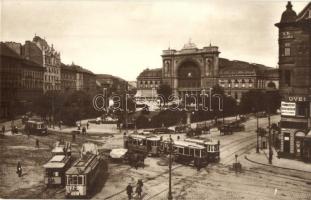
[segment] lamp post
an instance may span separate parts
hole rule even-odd
[[[172,195],[171,186],[171,177],[172,161],[172,142],[173,142],[170,134],[169,151],[169,189],[168,196],[168,200],[172,200],[173,199]]]

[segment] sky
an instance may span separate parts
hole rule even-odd
[[[74,63],[88,69],[97,74],[109,74],[121,77],[130,81],[136,80],[140,72],[146,68],[155,68],[162,67],[162,61],[161,57],[162,51],[169,48],[179,50],[191,39],[199,48],[212,44],[219,47],[220,57],[232,60],[239,60],[276,67],[278,58],[278,29],[273,25],[279,21],[288,1],[278,0],[269,1],[263,0],[161,0],[156,1],[148,0],[62,0],[0,0],[1,4],[1,28],[0,37],[1,41],[13,41],[23,43],[27,40],[32,40],[35,34],[46,39],[49,44],[53,44],[55,49],[61,53],[61,59],[63,63],[68,64]],[[293,9],[298,13],[307,5],[308,1],[303,0],[299,1],[292,1]]]

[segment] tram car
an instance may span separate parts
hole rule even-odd
[[[160,146],[161,138],[157,136],[153,135],[145,135],[135,134],[131,134],[128,136],[124,136],[124,148],[127,148],[130,152],[134,152],[146,154],[147,155],[158,156],[160,152]]]
[[[42,166],[46,169],[45,170],[44,182],[47,187],[65,185],[65,171],[69,169],[72,162],[71,161],[71,156],[63,155],[55,155],[45,164]]]
[[[218,140],[217,142],[212,140],[197,139],[193,138],[186,138],[185,141],[190,142],[196,143],[197,144],[202,145],[206,148],[207,152],[207,156],[208,162],[218,162],[220,159],[220,143]]]
[[[47,133],[47,127],[45,123],[41,121],[37,121],[29,120],[25,122],[25,132],[28,134],[45,135],[47,135],[48,131]]]
[[[66,184],[65,193],[66,197],[71,198],[84,198],[88,197],[92,194],[93,190],[92,190],[98,182],[98,178],[106,172],[107,168],[107,163],[103,157],[99,155],[98,150],[96,145],[92,143],[84,143],[81,150],[81,155],[79,159],[66,171]]]
[[[65,173],[70,167],[72,163],[71,150],[71,146],[70,142],[62,142],[58,141],[57,143],[56,141],[54,148],[52,149],[52,153],[53,157],[45,164],[43,166],[45,170],[44,183],[45,183],[47,187],[63,185],[65,185]]]
[[[181,163],[188,165],[193,162],[194,167],[203,167],[207,165],[208,163],[208,159],[207,152],[206,148],[202,145],[197,144],[192,142],[182,141],[177,140],[173,142],[173,150],[175,158],[175,161]]]

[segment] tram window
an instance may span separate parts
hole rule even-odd
[[[67,183],[69,184],[69,185],[73,183],[72,177],[70,176],[69,175]]]
[[[183,148],[178,148],[178,152],[181,154],[183,154]]]
[[[72,179],[72,184],[77,184],[78,180],[77,179],[78,177],[77,176],[73,176]]]
[[[54,172],[54,176],[56,177],[59,176],[59,172]]]
[[[190,155],[194,156],[194,149],[190,149]]]
[[[189,155],[189,148],[185,147],[184,150],[184,154]]]
[[[83,184],[83,178],[84,177],[80,176],[78,178],[78,183],[79,185]]]
[[[197,149],[195,151],[195,156],[200,156],[200,151],[201,150]]]

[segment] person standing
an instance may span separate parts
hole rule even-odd
[[[137,185],[136,187],[136,191],[137,195],[139,198],[140,199],[141,198],[142,190],[142,186],[141,185]]]
[[[133,188],[130,183],[129,183],[126,189],[128,197],[128,199],[132,199]]]
[[[86,128],[84,126],[82,129],[82,134],[85,135],[86,135]]]
[[[22,167],[20,162],[18,162],[17,165],[17,169],[16,174],[17,172],[19,178],[20,177],[22,176]]]
[[[88,120],[86,125],[88,130],[89,128],[89,121]]]
[[[36,148],[39,148],[39,141],[40,140],[36,139]]]

